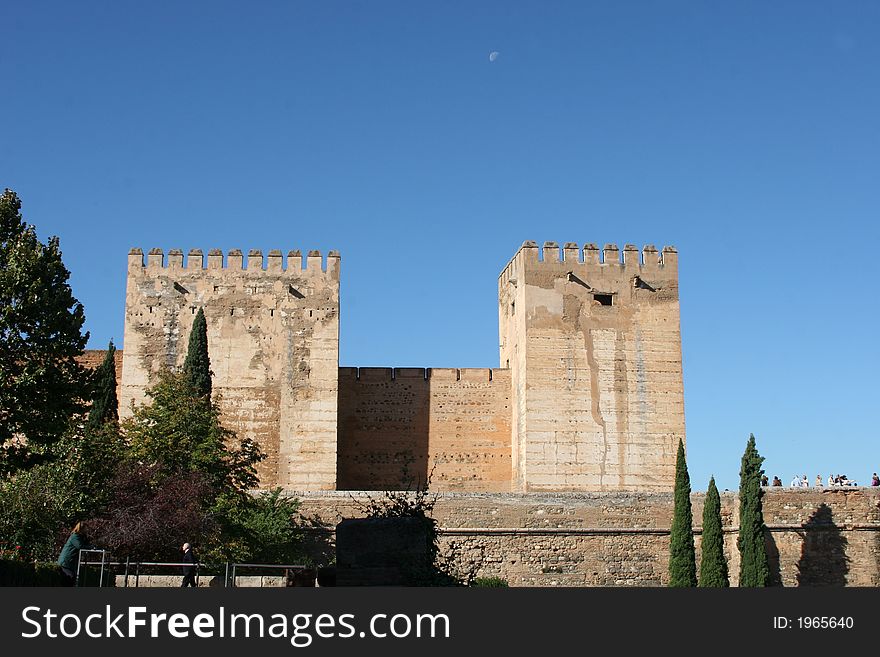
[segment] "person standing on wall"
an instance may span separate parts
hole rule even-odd
[[[196,558],[191,545],[188,543],[184,543],[182,547],[183,555],[182,561],[186,564],[194,564],[183,566],[183,578],[181,583],[181,587],[196,587],[195,575],[196,569]]]

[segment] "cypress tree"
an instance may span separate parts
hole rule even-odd
[[[678,446],[674,495],[674,511],[670,536],[670,557],[669,570],[670,576],[669,587],[693,587],[697,585],[695,552],[692,522],[692,509],[690,499],[690,482],[685,458],[684,443],[680,440]]]
[[[199,308],[195,318],[190,335],[187,355],[184,365],[184,371],[197,396],[204,397],[210,397],[212,390],[210,363],[208,352],[207,325],[203,309]]]
[[[761,478],[763,471],[761,467],[764,458],[760,456],[756,448],[755,437],[751,434],[742,459],[740,489],[740,527],[738,539],[738,547],[740,554],[740,587],[761,587],[769,585],[770,574],[764,539],[765,526],[763,521]]]
[[[729,587],[728,569],[724,554],[724,546],[720,508],[720,496],[713,477],[709,483],[703,511],[701,555],[702,553],[699,582],[699,587]]]
[[[88,418],[87,427],[91,430],[97,429],[108,423],[116,424],[118,420],[118,407],[115,359],[116,349],[111,339],[104,360],[95,372],[91,407]]]

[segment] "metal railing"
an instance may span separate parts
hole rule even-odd
[[[191,567],[195,569],[195,583],[198,588],[202,569],[224,571],[224,587],[236,587],[237,578],[243,576],[238,573],[238,569],[277,569],[299,571],[309,570],[308,566],[300,564],[231,563],[225,562],[225,571],[223,565],[212,565],[199,562],[158,562],[132,561],[128,558],[124,561],[110,561],[110,554],[107,550],[93,548],[80,550],[75,581],[75,586],[80,586],[84,576],[90,566],[99,567],[98,587],[107,586],[106,580],[111,574],[114,569],[119,569],[124,578],[124,587],[129,587],[133,577],[133,587],[139,587],[141,577],[143,569],[156,567],[167,568],[182,568]],[[99,554],[101,560],[88,558],[89,554]]]

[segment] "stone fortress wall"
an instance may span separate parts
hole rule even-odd
[[[205,310],[215,388],[229,428],[258,442],[269,456],[260,468],[261,486],[310,490],[407,488],[431,478],[432,489],[454,491],[571,491],[668,490],[672,487],[675,449],[684,432],[676,252],[626,246],[622,253],[614,245],[587,246],[525,243],[499,276],[499,331],[502,369],[339,368],[340,257],[331,251],[325,263],[320,253],[291,251],[285,260],[280,251],[214,252],[151,250],[145,258],[140,248],[129,253],[120,414],[128,415],[164,366],[181,366],[196,310]]]
[[[634,245],[626,245],[621,253],[616,245],[608,244],[601,250],[593,244],[566,243],[561,250],[556,242],[546,242],[541,250],[535,242],[525,242],[501,273],[498,283],[500,352],[501,363],[511,369],[514,400],[513,431],[514,491],[573,491],[668,490],[672,487],[677,444],[685,439],[684,408],[678,290],[677,252],[670,246],[660,252],[648,245],[640,252]]]
[[[439,493],[433,513],[441,530],[441,545],[466,570],[476,565],[478,576],[502,576],[513,586],[667,586],[668,580],[669,535],[673,508],[673,493],[620,492],[610,493]],[[835,489],[804,489],[766,488],[764,497],[765,539],[773,584],[787,586],[880,586],[880,490],[869,488]],[[368,493],[303,493],[298,493],[304,515],[318,514],[331,527],[342,518],[358,517]],[[736,545],[739,520],[737,493],[722,492],[722,517],[726,553],[732,586],[738,582],[739,556]],[[697,559],[699,568],[703,492],[692,494]]]
[[[339,368],[339,408],[338,489],[343,490],[363,490],[414,489],[429,478],[431,490],[500,492],[509,491],[511,486],[510,372],[503,369]]]
[[[325,260],[318,251],[310,251],[304,261],[299,251],[290,251],[285,262],[280,251],[270,251],[266,257],[258,250],[250,250],[246,259],[241,251],[209,251],[206,262],[201,250],[191,250],[185,262],[182,250],[170,250],[166,259],[160,249],[152,249],[145,259],[139,248],[129,253],[124,338],[124,352],[120,392],[120,416],[131,414],[131,404],[143,401],[145,392],[164,366],[182,366],[195,313],[201,307],[206,314],[214,391],[219,395],[226,423],[240,435],[257,441],[269,457],[259,467],[260,480],[270,487],[280,484],[310,490],[334,490],[336,470],[339,308],[339,254],[331,251]]]
[[[124,349],[117,353],[121,416],[127,416],[163,367],[182,365],[196,309],[205,309],[214,381],[227,426],[257,441],[270,456],[260,469],[262,487],[280,486],[300,497],[305,515],[316,514],[332,527],[342,517],[357,517],[369,491],[410,488],[431,476],[431,489],[439,494],[435,511],[444,544],[464,562],[479,564],[479,575],[505,577],[513,585],[665,585],[667,576],[675,448],[685,437],[676,250],[672,248],[598,246],[525,242],[498,277],[500,369],[338,367],[340,255],[297,252],[230,252],[173,251],[129,254]],[[776,581],[783,584],[880,585],[880,490],[768,489],[765,501],[767,544]],[[733,584],[738,570],[736,496],[725,492],[722,497],[726,545]],[[695,525],[700,523],[703,495],[693,495]],[[86,353],[84,361],[97,366],[104,352]]]

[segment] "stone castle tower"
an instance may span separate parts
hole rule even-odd
[[[139,403],[162,367],[182,365],[197,308],[205,309],[215,390],[219,395],[226,425],[259,443],[268,456],[259,469],[262,485],[300,491],[406,488],[432,474],[434,490],[486,492],[672,490],[677,442],[685,437],[676,251],[625,246],[622,259],[616,247],[579,246],[525,243],[499,276],[499,321],[501,368],[488,370],[447,368],[338,368],[340,256],[332,250],[324,260],[319,252],[290,251],[285,262],[280,251],[262,252],[209,251],[206,263],[201,250],[168,252],[133,250],[129,253],[120,413],[129,416],[132,402]]]
[[[546,242],[542,250],[533,242],[526,242],[499,276],[499,325],[501,364],[512,372],[512,437],[513,489],[524,491],[553,490],[585,491],[666,490],[672,486],[678,440],[685,436],[676,250],[667,246],[660,254],[650,245],[641,252],[628,244],[621,255],[615,245],[598,246],[566,243],[561,252],[556,242]]]
[[[289,252],[285,268],[280,251],[271,251],[265,259],[260,251],[249,251],[246,262],[241,251],[231,250],[225,260],[221,251],[209,251],[206,266],[201,250],[190,250],[185,268],[182,251],[172,250],[164,261],[161,249],[150,250],[145,266],[140,248],[129,253],[120,408],[120,416],[130,415],[131,401],[143,402],[145,392],[163,366],[181,366],[185,358],[190,330],[198,307],[205,309],[214,388],[220,395],[225,421],[238,433],[259,443],[268,456],[259,469],[260,480],[269,488],[276,482],[297,490],[331,490],[336,488],[337,400],[339,328],[339,255],[331,250],[325,264],[319,251],[310,251],[304,262],[299,251]]]

